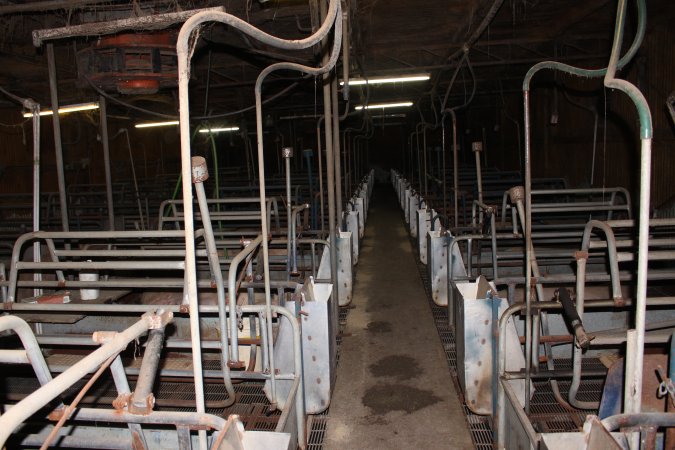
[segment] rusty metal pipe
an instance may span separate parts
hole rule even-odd
[[[154,401],[153,388],[160,361],[164,338],[164,328],[159,328],[150,331],[148,337],[136,385],[128,406],[129,410],[132,414],[146,414],[154,409]]]

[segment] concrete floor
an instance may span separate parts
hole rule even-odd
[[[324,443],[326,449],[469,449],[473,447],[464,415],[451,379],[442,345],[438,336],[404,225],[404,221],[393,190],[387,185],[377,185],[374,190],[364,239],[361,248],[352,304],[343,338],[336,383],[330,409],[327,433]]]

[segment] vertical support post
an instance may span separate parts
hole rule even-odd
[[[526,273],[525,294],[526,315],[525,320],[525,356],[526,362],[525,375],[525,389],[526,393],[525,397],[526,405],[525,411],[529,414],[530,376],[532,357],[532,317],[531,313],[532,291],[532,247],[531,224],[531,156],[530,133],[530,116],[529,91],[525,90],[523,93],[524,111],[525,147],[524,155],[525,173],[525,205],[524,230],[523,230],[525,241],[525,269]]]
[[[453,173],[454,205],[454,224],[456,229],[458,226],[459,210],[458,212],[459,187],[458,160],[457,137],[457,126],[456,115],[454,110],[449,110],[452,118],[453,140]]]
[[[481,154],[483,151],[483,144],[480,140],[472,143],[472,149],[475,154],[476,172],[478,192],[478,198],[479,202],[483,203],[483,189],[482,182],[481,159]],[[481,224],[482,222],[482,211],[481,213]]]
[[[331,267],[332,297],[331,315],[332,325],[331,336],[337,336],[338,328],[338,298],[337,253],[336,224],[335,185],[335,177],[333,143],[331,92],[331,72],[323,75],[324,124],[324,128],[326,143],[326,156],[327,188],[329,221],[328,225],[329,229],[329,246]],[[327,13],[325,2],[320,2],[321,21],[325,20]],[[323,63],[325,64],[328,59],[328,54],[324,54]],[[324,38],[323,45],[327,48],[327,40]]]
[[[311,148],[303,150],[303,155],[306,161],[308,174],[309,190],[309,197],[308,202],[311,206],[311,222],[312,229],[316,230],[318,228],[317,219],[317,207],[314,197],[315,191],[314,187],[313,170],[313,152]]]
[[[180,129],[182,187],[184,214],[185,246],[185,283],[183,304],[188,304],[195,393],[196,409],[198,413],[205,413],[204,385],[203,378],[201,342],[198,298],[196,264],[196,258],[192,184],[191,150],[189,114],[189,92],[188,88],[190,75],[189,52],[187,41],[191,31],[184,26],[179,34],[177,46]],[[207,438],[205,430],[199,430],[199,450],[207,450]],[[262,220],[266,220],[263,214]]]
[[[428,197],[428,177],[427,154],[427,150],[426,129],[426,125],[422,124],[423,142],[423,148],[422,146],[423,154],[423,158],[424,168],[423,172],[424,180],[424,193],[425,197]]]
[[[317,157],[319,176],[320,215],[319,213],[321,234],[324,236],[325,227],[324,206],[324,195],[323,172],[323,160],[321,140],[321,123],[324,119],[324,116],[321,116],[317,122]]]
[[[291,184],[291,172],[290,160],[293,156],[293,147],[284,147],[282,150],[282,154],[285,164],[286,197],[287,203],[286,207],[287,211],[287,279],[290,280],[291,264],[291,240],[292,236],[291,225],[292,207]]]
[[[109,227],[109,231],[114,231],[115,227],[114,206],[113,201],[112,184],[110,158],[109,145],[109,138],[107,120],[107,108],[105,96],[99,96],[100,125],[101,141],[103,149],[104,167],[105,172],[106,192]]]
[[[54,52],[53,43],[47,43],[47,54],[50,94],[50,98],[53,114],[52,114],[54,142],[58,185],[62,228],[63,231],[69,231],[68,207],[67,204],[62,144],[61,135],[60,118],[58,112],[59,106]]]
[[[333,127],[332,132],[335,176],[336,214],[336,219],[338,222],[338,226],[342,229],[341,223],[343,207],[342,198],[342,181],[341,158],[341,154],[339,134],[339,117],[338,106],[337,83],[337,77],[332,74],[331,87],[331,97],[332,115]]]
[[[441,175],[443,194],[443,214],[445,214],[446,218],[449,217],[447,209],[448,208],[447,201],[447,188],[446,165],[446,141],[445,118],[445,114],[441,118],[442,148],[441,146],[442,158],[442,164]],[[451,225],[447,222],[446,225],[448,227]]]
[[[40,202],[41,194],[40,171],[40,105],[31,100],[29,104],[32,114],[33,140],[33,225],[33,232],[40,231]],[[39,240],[36,240],[33,245],[33,262],[40,262],[41,258],[41,246]],[[34,289],[32,294],[36,297],[42,295],[42,289]],[[42,277],[41,273],[37,272],[34,275],[34,281],[40,281]],[[41,328],[38,325],[37,329]]]

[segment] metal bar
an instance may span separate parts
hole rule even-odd
[[[331,77],[331,101],[333,126],[332,131],[335,178],[336,212],[337,227],[342,231],[342,215],[344,206],[343,202],[341,158],[340,133],[339,121],[340,121],[338,106],[337,81],[337,76],[334,72]]]
[[[237,291],[236,287],[237,271],[239,264],[243,261],[261,245],[263,237],[260,234],[256,239],[245,245],[244,249],[235,256],[228,272],[228,290],[230,318],[230,324],[229,328],[231,333],[231,352],[228,364],[240,365],[238,347],[238,329],[236,309],[237,309]]]
[[[107,116],[107,108],[105,96],[99,96],[100,129],[101,131],[101,141],[103,149],[103,158],[105,174],[107,207],[109,226],[110,231],[115,231],[115,225],[114,206],[112,189],[112,180],[110,160],[109,143]]]
[[[153,410],[154,403],[153,388],[160,361],[164,338],[164,328],[160,328],[149,331],[148,335],[146,347],[144,352],[140,370],[135,388],[129,404],[129,412],[136,414],[146,414]]]
[[[118,355],[109,366],[113,379],[118,394],[118,398],[130,394],[130,389],[125,371],[120,356]],[[147,449],[147,443],[142,429],[139,424],[129,423],[128,425],[131,435],[131,442],[138,442],[138,450],[142,450]]]
[[[41,385],[45,385],[53,379],[46,363],[34,334],[29,325],[22,319],[15,316],[7,315],[0,317],[0,331],[10,330],[17,334],[25,350],[24,352],[33,368],[37,378]],[[4,355],[9,357],[9,354]]]
[[[33,207],[32,213],[33,227],[32,229],[34,233],[40,229],[41,209],[40,201],[41,195],[40,163],[41,154],[40,139],[41,125],[39,113],[40,111],[40,105],[30,100],[27,105],[31,107],[32,115],[33,145],[33,193],[32,197]],[[33,243],[33,261],[37,262],[41,261],[41,246],[39,242]],[[35,273],[33,276],[34,281],[39,281],[43,278],[41,273]],[[34,289],[33,294],[35,296],[41,295],[42,291],[39,289]]]
[[[0,363],[13,364],[29,364],[30,360],[25,350],[12,350],[2,349],[0,352]]]
[[[60,118],[58,112],[59,107],[58,98],[58,92],[56,74],[55,60],[53,44],[49,43],[47,46],[47,54],[50,94],[50,98],[52,109],[53,133],[57,175],[61,221],[62,228],[65,232],[69,231],[68,207],[67,204],[63,153],[61,135]]]
[[[291,244],[292,236],[291,223],[292,207],[291,184],[291,165],[290,160],[293,155],[293,147],[284,147],[282,150],[282,156],[284,160],[285,168],[286,194],[287,228],[287,262],[286,266],[287,274],[287,279],[290,279],[291,265]]]
[[[219,311],[219,318],[221,353],[221,362],[223,370],[224,382],[228,396],[228,403],[231,405],[235,400],[235,395],[230,376],[229,366],[230,356],[228,338],[227,322],[225,314],[225,301],[224,282],[211,222],[203,183],[208,177],[208,170],[206,162],[203,157],[192,157],[192,163],[193,181],[197,195],[199,208],[203,219],[204,233],[207,249],[207,254],[211,273],[216,285],[218,307]],[[232,332],[235,337],[237,328],[235,327]]]
[[[16,270],[49,269],[75,270],[79,269],[114,270],[138,270],[142,269],[153,270],[183,270],[186,264],[182,261],[92,261],[72,262],[74,261],[54,262],[40,262],[38,263],[21,261],[15,264]]]
[[[292,240],[291,249],[291,258],[292,262],[290,274],[294,276],[299,275],[297,264],[297,238],[296,227],[297,215],[302,211],[311,207],[306,202],[305,204],[299,205],[293,208],[292,212],[291,229],[291,236]]]

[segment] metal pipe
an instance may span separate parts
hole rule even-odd
[[[311,207],[306,202],[305,204],[299,205],[293,208],[292,213],[291,227],[292,231],[291,235],[292,241],[291,249],[292,251],[292,262],[291,275],[295,276],[299,275],[297,264],[297,238],[296,227],[297,215],[302,211]]]
[[[22,319],[16,316],[8,315],[0,317],[0,332],[11,330],[18,336],[21,341],[24,350],[23,352],[32,366],[38,380],[42,387],[53,379],[38,343],[29,325]],[[4,351],[2,357],[7,357],[10,355]]]
[[[649,236],[649,226],[651,178],[651,145],[653,132],[651,114],[648,104],[640,90],[627,81],[616,79],[615,75],[619,61],[619,55],[622,43],[626,8],[626,0],[620,0],[617,10],[617,22],[610,60],[604,79],[604,85],[609,88],[617,89],[627,94],[636,106],[640,120],[641,153],[640,168],[640,188],[638,234],[638,256],[635,323],[636,341],[636,351],[627,355],[627,367],[631,367],[635,373],[627,374],[626,379],[632,382],[631,386],[627,387],[633,397],[632,404],[625,405],[631,408],[624,411],[628,413],[637,413],[641,411],[642,377],[646,312],[647,281]]]
[[[343,43],[342,50],[342,70],[343,68],[342,92],[344,101],[349,101],[349,95],[350,91],[349,84],[350,60],[350,51],[351,47],[350,34],[350,17],[349,2],[345,2],[345,7],[342,13],[343,28],[342,33],[342,39]]]
[[[475,155],[476,173],[477,184],[478,190],[478,200],[481,204],[483,201],[483,186],[482,182],[481,161],[481,154],[483,150],[483,142],[474,142],[472,145],[472,149]]]
[[[41,197],[41,185],[40,172],[41,158],[40,135],[41,130],[40,119],[40,105],[32,100],[25,100],[24,104],[30,107],[32,114],[33,144],[33,197],[32,201],[33,205],[32,215],[33,225],[33,232],[39,231],[40,227],[41,211],[40,199]],[[37,262],[41,261],[41,247],[39,242],[33,243],[33,261]],[[33,276],[34,281],[39,281],[43,278],[41,273],[35,273]],[[42,294],[42,290],[38,288],[33,290],[33,295],[36,297]]]
[[[160,362],[160,358],[163,346],[164,336],[164,327],[151,330],[148,334],[147,341],[136,385],[128,406],[128,410],[133,414],[146,414],[153,410],[154,404],[154,396],[152,392]]]
[[[2,349],[0,352],[0,363],[11,364],[31,364],[27,354],[25,350],[12,350]]]
[[[129,343],[139,337],[148,330],[163,326],[171,320],[172,316],[170,312],[165,312],[158,315],[147,313],[136,323],[122,332],[117,333],[98,349],[85,357],[58,376],[29,395],[10,410],[0,416],[0,446],[4,446],[8,437],[17,427],[41,408],[74,384],[84,376],[98,367],[112,356],[116,355],[126,348]],[[97,339],[97,333],[94,333],[94,339]]]
[[[314,230],[318,229],[317,218],[317,206],[315,200],[314,180],[313,175],[313,161],[312,163],[313,151],[310,149],[304,149],[303,154],[307,166],[308,176],[309,202],[311,202],[312,208],[312,215],[311,217],[312,221],[311,225]]]
[[[323,79],[324,126],[324,130],[326,146],[326,161],[328,208],[329,254],[330,258],[332,291],[332,301],[331,316],[333,324],[331,331],[331,335],[337,336],[338,328],[338,295],[337,248],[336,221],[337,221],[336,204],[334,156],[332,117],[330,74],[324,74]],[[322,1],[320,4],[322,17],[326,16],[325,5]],[[328,60],[328,56],[324,54],[323,61],[325,64]]]
[[[664,412],[651,412],[649,413],[621,414],[608,417],[601,421],[603,425],[609,432],[624,428],[632,428],[638,426],[643,427],[641,426],[671,427],[675,426],[675,414]]]
[[[47,55],[49,79],[50,99],[53,113],[52,116],[54,145],[56,162],[57,178],[59,193],[59,198],[61,222],[63,231],[69,231],[68,207],[67,204],[63,154],[61,134],[60,119],[58,112],[59,107],[54,50],[53,43],[47,43]]]
[[[291,265],[291,242],[292,238],[291,221],[292,206],[291,185],[291,171],[290,160],[293,156],[293,147],[284,147],[282,150],[282,158],[284,159],[285,169],[286,197],[287,223],[287,261],[286,265],[287,275],[287,279],[290,279]]]
[[[244,243],[244,249],[234,256],[228,272],[228,288],[230,328],[231,336],[231,351],[230,360],[226,363],[230,367],[243,367],[243,362],[239,361],[239,354],[237,312],[237,291],[236,287],[237,271],[239,264],[243,261],[260,246],[264,236],[260,235],[253,241]]]
[[[457,137],[457,123],[455,111],[450,108],[449,113],[452,119],[453,137],[453,175],[454,207],[454,220],[455,228],[459,227],[458,223],[459,215],[458,208],[459,210],[459,175],[458,160]]]
[[[323,176],[323,159],[321,141],[321,123],[324,119],[324,116],[322,116],[318,119],[316,128],[317,134],[317,156],[319,175],[319,184],[320,206],[320,228],[323,235],[325,230],[324,205],[324,199]]]
[[[107,118],[107,108],[105,96],[99,96],[100,127],[101,135],[101,140],[103,151],[103,158],[105,175],[107,207],[109,226],[110,231],[115,231],[115,223],[114,208],[112,188],[112,181],[109,146],[109,140]]]
[[[514,314],[523,310],[530,311],[534,309],[540,310],[545,308],[556,309],[560,309],[561,305],[556,302],[538,302],[529,306],[522,303],[515,304],[506,309],[501,315],[499,321],[499,348],[498,352],[499,372],[499,378],[497,381],[498,392],[497,403],[497,411],[493,412],[494,422],[496,425],[496,448],[500,449],[505,448],[506,436],[506,419],[505,415],[506,397],[501,381],[502,376],[506,373],[506,359],[507,355],[506,348],[506,335],[505,328],[508,321]],[[530,382],[526,370],[526,383]]]
[[[331,82],[331,97],[332,117],[333,125],[332,130],[334,165],[335,174],[336,216],[337,225],[340,230],[342,229],[343,205],[342,179],[341,158],[340,138],[338,101],[337,88],[337,76],[332,73]]]

